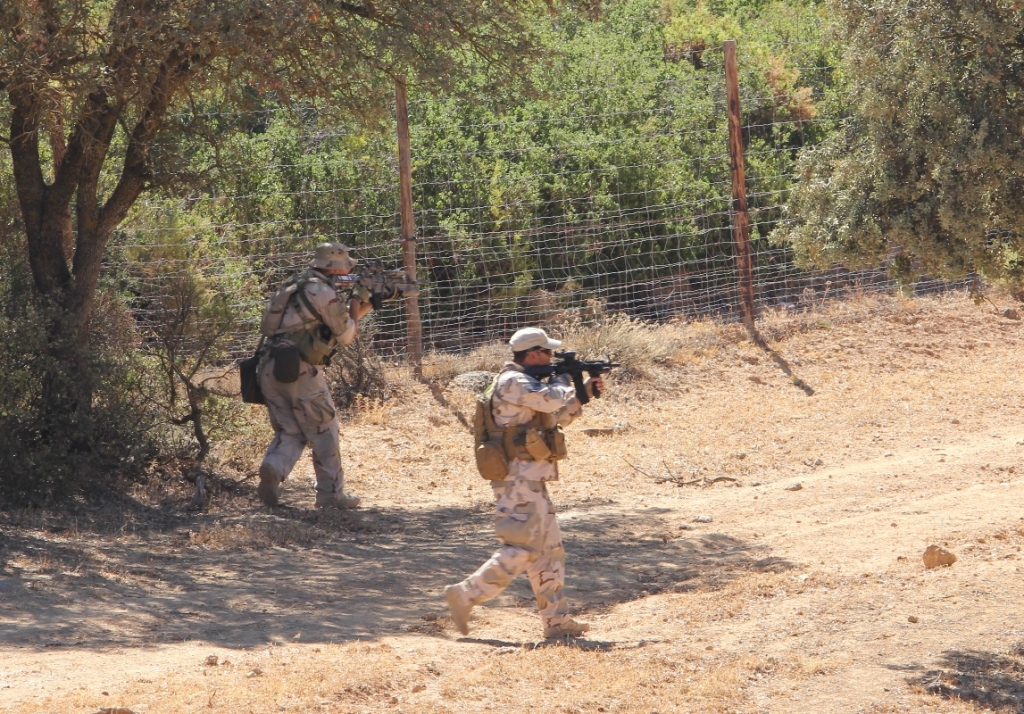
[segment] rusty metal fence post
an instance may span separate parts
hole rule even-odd
[[[752,267],[749,234],[749,219],[747,205],[738,72],[735,40],[727,40],[723,45],[726,85],[730,159],[732,183],[732,203],[731,210],[736,256],[736,267],[741,318],[748,329],[753,330],[755,313]]]

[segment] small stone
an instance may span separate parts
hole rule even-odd
[[[741,460],[745,459],[747,455],[745,452],[735,452],[733,455],[736,459]]]
[[[762,485],[762,482],[758,481],[756,481],[751,484],[751,487],[757,487]]]
[[[882,456],[887,457],[891,457],[894,455],[893,452],[887,452]]]
[[[417,693],[425,690],[426,689],[426,685],[422,684],[416,684],[412,689],[412,693]]]
[[[246,676],[249,678],[251,678],[263,675],[263,670],[258,667],[250,671]]]
[[[700,523],[710,523],[714,521],[713,516],[709,515],[699,515],[693,518],[693,522]]]
[[[955,417],[954,417],[950,419],[950,423],[955,425],[960,424],[960,420]]]
[[[933,569],[942,566],[950,566],[959,560],[956,555],[942,547],[935,545],[930,545],[925,551],[923,555],[923,561],[926,569]]]
[[[1012,308],[1006,308],[1001,311],[1001,315],[1005,318],[1012,320],[1019,320],[1020,318],[1016,310]]]
[[[494,650],[493,654],[498,656],[503,655],[512,654],[519,651],[520,649],[519,647],[511,646],[505,646]]]
[[[815,467],[820,466],[822,466],[824,463],[822,459],[820,458],[816,458],[813,463]]]
[[[435,613],[427,613],[422,616],[422,620],[429,622],[434,622],[438,620],[438,615]]]
[[[919,618],[916,616],[912,615],[908,617],[908,622],[913,623],[915,624],[919,622]]]
[[[392,697],[389,701],[390,706],[391,705],[394,705],[398,704],[398,700],[396,697]]]
[[[786,491],[793,491],[793,492],[802,490],[802,488],[803,488],[801,483],[797,483],[792,485],[785,488]]]
[[[214,655],[209,655],[205,660],[205,664],[208,666],[217,666],[219,662],[218,656]]]

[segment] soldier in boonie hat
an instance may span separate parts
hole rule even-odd
[[[283,484],[308,443],[312,446],[316,488],[315,506],[319,508],[355,508],[360,498],[344,491],[344,477],[340,456],[339,423],[324,369],[337,346],[350,344],[356,336],[358,322],[371,308],[370,303],[359,298],[338,296],[334,277],[347,274],[357,265],[344,244],[326,242],[318,245],[306,271],[291,277],[268,302],[260,327],[267,343],[258,367],[258,378],[275,435],[259,468],[260,481],[256,493],[267,506],[278,506]]]
[[[308,266],[327,274],[348,274],[358,263],[350,257],[348,248],[344,244],[326,242],[318,245],[315,250],[314,257]]]

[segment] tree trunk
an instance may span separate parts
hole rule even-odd
[[[50,142],[53,175],[57,174],[67,153],[66,129],[62,108],[56,102],[49,108],[46,124]],[[66,263],[70,262],[74,253],[74,229],[70,202],[61,210],[60,227],[62,234],[62,245]]]
[[[44,295],[67,287],[72,279],[64,253],[61,215],[69,209],[71,193],[54,196],[53,186],[46,186],[40,162],[39,128],[41,108],[38,94],[30,88],[11,89],[9,94],[12,104],[10,149],[17,192],[28,241],[29,262],[37,289]],[[53,205],[63,198],[63,206]]]

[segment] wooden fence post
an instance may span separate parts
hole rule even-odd
[[[416,280],[416,242],[412,195],[411,155],[406,87],[404,78],[396,78],[396,107],[399,167],[402,251],[403,265],[410,280]],[[407,345],[408,356],[413,365],[417,377],[422,376],[422,327],[418,297],[412,296],[405,298]]]
[[[732,207],[733,233],[736,249],[736,266],[741,317],[748,329],[753,330],[755,312],[752,267],[749,236],[749,220],[747,205],[738,74],[735,40],[727,40],[723,44],[727,98],[727,106],[729,133],[729,144],[732,184]]]

